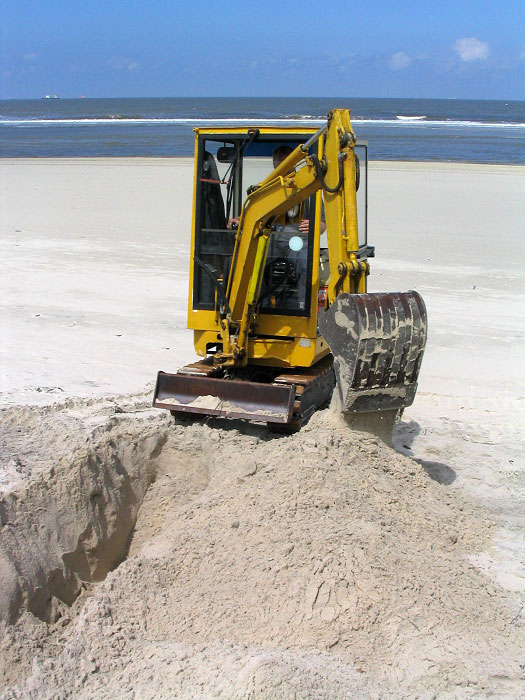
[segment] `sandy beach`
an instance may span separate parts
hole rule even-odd
[[[428,308],[429,336],[416,399],[394,430],[394,450],[372,437],[350,432],[330,410],[319,413],[299,435],[270,439],[265,428],[218,420],[174,425],[169,414],[149,408],[156,370],[174,371],[195,357],[186,321],[193,161],[186,159],[0,159],[0,214],[2,273],[0,280],[0,698],[312,698],[523,698],[525,562],[525,362],[525,244],[525,167],[442,163],[371,162],[369,170],[369,243],[375,246],[369,291],[419,290]]]

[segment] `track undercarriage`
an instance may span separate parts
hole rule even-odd
[[[227,377],[222,369],[214,366],[211,357],[183,367],[175,374],[159,372],[153,406],[170,410],[174,415],[190,413],[244,419],[261,422],[288,432],[295,432],[306,422],[315,411],[329,404],[336,382],[332,356],[328,355],[310,368],[279,369],[253,365],[245,368],[234,377]]]

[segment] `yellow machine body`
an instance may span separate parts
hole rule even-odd
[[[179,370],[176,375],[159,372],[153,405],[169,410],[265,420],[298,426],[315,410],[329,401],[336,379],[344,412],[394,411],[412,403],[426,339],[426,315],[423,301],[416,292],[367,294],[368,257],[375,255],[367,240],[367,144],[357,142],[350,121],[350,110],[333,110],[322,128],[272,126],[195,128],[195,160],[188,305],[188,328],[193,330],[195,351],[202,360]]]
[[[308,316],[303,317],[295,316],[259,314],[258,319],[258,336],[248,340],[248,361],[257,364],[285,367],[309,367],[330,352],[328,345],[318,333],[317,324],[317,304],[319,284],[318,268],[314,267],[311,281],[312,289],[310,308]],[[197,168],[199,161],[199,148],[204,138],[230,137],[236,135],[241,138],[246,135],[246,128],[224,128],[195,128],[195,162],[190,271],[188,300],[193,300],[195,239],[197,216],[196,207],[199,182]],[[195,309],[190,302],[188,308],[188,328],[194,330],[194,344],[197,355],[207,357],[207,348],[217,342],[217,334],[221,332],[220,319],[215,311]],[[289,127],[281,128],[259,126],[260,133],[269,136],[287,136],[303,141],[314,135],[318,129]],[[316,194],[317,201],[313,253],[314,259],[319,259],[319,253],[321,210],[321,191]]]

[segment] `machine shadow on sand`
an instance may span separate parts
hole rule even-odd
[[[406,421],[400,420],[394,427],[392,439],[392,446],[396,451],[409,457],[419,464],[423,468],[430,478],[439,483],[447,486],[453,483],[456,479],[456,472],[448,465],[440,462],[420,459],[413,456],[412,451],[412,446],[415,439],[421,432],[421,425],[416,421],[412,420]]]

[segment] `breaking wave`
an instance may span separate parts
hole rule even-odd
[[[172,124],[189,126],[203,124],[219,125],[252,124],[299,124],[320,125],[326,122],[324,118],[301,115],[278,118],[248,117],[214,118],[176,117],[151,117],[114,115],[99,117],[59,118],[35,118],[31,119],[0,118],[0,125],[13,127],[22,126],[62,126],[87,125],[94,126],[108,124],[128,124],[137,125],[141,124],[158,125]],[[351,123],[399,127],[460,127],[518,129],[525,129],[525,122],[515,122],[476,121],[445,119],[427,119],[424,115],[412,116],[396,115],[396,119],[385,119],[354,117]]]

